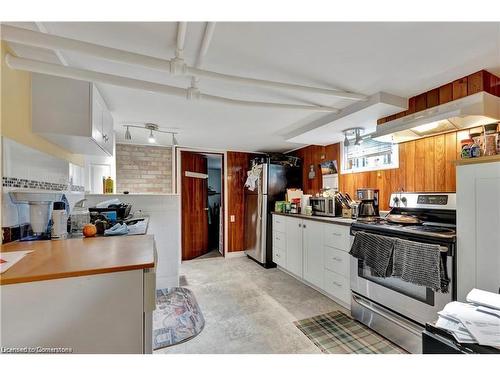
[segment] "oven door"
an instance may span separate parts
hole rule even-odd
[[[450,292],[446,293],[436,292],[427,287],[413,284],[394,277],[384,278],[373,276],[369,268],[361,261],[351,256],[351,290],[363,297],[414,321],[422,325],[437,318],[437,313],[443,309],[447,303],[452,301],[453,280],[452,273],[453,271],[452,256],[445,256],[446,260],[447,273],[450,280],[449,288]]]

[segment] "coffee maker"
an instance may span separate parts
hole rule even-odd
[[[360,201],[358,209],[358,216],[357,214],[359,220],[370,221],[376,220],[379,216],[379,189],[363,188],[361,189],[357,189],[357,197],[358,201]]]

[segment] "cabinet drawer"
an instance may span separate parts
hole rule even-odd
[[[347,252],[329,247],[325,246],[324,248],[324,252],[325,268],[343,276],[349,279],[350,273],[350,256]]]
[[[276,231],[277,230],[273,230],[273,247],[275,248],[279,248],[283,250],[286,249],[286,237],[285,233]]]
[[[325,245],[331,247],[348,252],[350,249],[350,226],[345,226],[330,224],[324,224],[324,241]]]
[[[280,266],[284,268],[286,268],[286,250],[275,247],[273,249],[273,262]]]
[[[273,215],[273,231],[283,232],[284,234],[285,230],[285,217],[283,216],[277,215]]]
[[[324,290],[331,295],[336,298],[347,304],[350,304],[350,287],[349,280],[345,277],[329,270],[325,270],[325,275]]]

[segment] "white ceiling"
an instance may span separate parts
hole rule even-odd
[[[232,23],[217,23],[211,44],[201,68],[225,73],[323,87],[334,87],[369,95],[382,91],[405,97],[409,97],[481,69],[500,74],[500,23],[324,23],[250,22]],[[285,142],[286,135],[326,115],[300,110],[240,107],[216,103],[198,102],[160,94],[100,84],[99,88],[115,119],[118,142],[124,140],[123,123],[155,122],[165,129],[177,129],[179,143],[185,146],[221,149],[255,151],[281,151],[296,148],[301,144]],[[47,22],[42,25],[50,33],[163,58],[174,57],[177,23],[159,22],[139,23],[110,22],[78,23]],[[209,94],[252,100],[331,105],[341,108],[354,102],[322,95],[244,86],[202,78],[199,89]],[[188,77],[173,77],[164,73],[105,61],[74,53],[62,52],[69,65],[188,88],[190,81]],[[194,63],[206,23],[189,23],[185,49],[186,62],[190,65]],[[20,48],[14,45],[13,49],[18,55],[57,62],[54,54],[30,48]],[[147,132],[131,129],[134,143],[147,143]],[[171,136],[158,135],[159,143],[170,144]],[[12,23],[15,25],[35,29],[34,23]]]

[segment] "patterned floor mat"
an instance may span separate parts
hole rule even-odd
[[[333,354],[402,354],[407,352],[363,325],[354,320],[340,311],[335,311],[301,320],[293,323],[323,352]]]
[[[166,289],[158,289],[156,292],[156,309],[153,313],[153,349],[155,350],[184,342],[196,336],[203,330],[205,323],[203,315],[193,294],[189,289],[180,287],[175,287]]]

